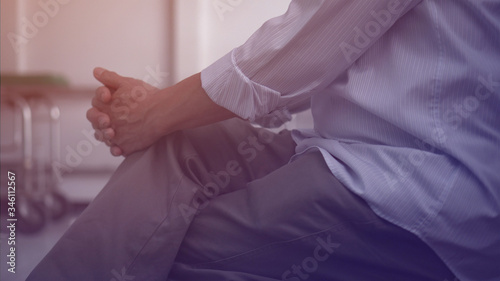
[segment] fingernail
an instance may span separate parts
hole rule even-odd
[[[101,76],[101,74],[106,70],[100,67],[96,67],[98,68],[95,68],[94,72],[96,76]]]

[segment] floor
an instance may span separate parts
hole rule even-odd
[[[15,244],[16,248],[15,255],[16,256],[15,273],[8,272],[8,250],[10,246],[6,245],[10,234],[4,225],[7,219],[2,214],[2,227],[0,235],[0,239],[2,247],[2,253],[0,258],[1,266],[0,280],[5,281],[24,281],[31,271],[42,259],[46,255],[85,207],[84,205],[76,205],[71,207],[67,214],[63,217],[56,221],[50,221],[38,232],[34,234],[24,234],[16,231]]]

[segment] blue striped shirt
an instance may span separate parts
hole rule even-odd
[[[294,0],[284,15],[268,21],[245,43],[202,71],[202,84],[209,96],[218,104],[249,120],[278,124],[280,118],[310,102],[315,128],[294,131],[298,155],[312,148],[319,148],[333,174],[348,188],[363,198],[379,216],[417,235],[439,255],[460,280],[500,280],[500,1],[434,0],[423,1],[383,0],[376,1],[348,0],[325,1],[317,0]]]

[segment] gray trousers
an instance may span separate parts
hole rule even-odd
[[[138,280],[228,280],[371,280],[453,280],[453,275],[431,249],[412,234],[380,218],[374,214],[364,201],[345,188],[329,171],[320,153],[313,150],[288,163],[294,152],[295,145],[288,131],[275,134],[263,129],[258,129],[237,118],[208,126],[175,133],[164,138],[150,148],[127,157],[104,188],[30,275],[27,280],[102,280],[107,281]]]

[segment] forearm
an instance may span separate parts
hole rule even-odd
[[[216,104],[207,94],[202,86],[200,72],[178,83],[173,86],[162,90],[158,93],[159,97],[158,101],[153,107],[151,114],[151,121],[154,122],[156,128],[164,135],[177,131],[206,125],[238,116],[230,111]]]

